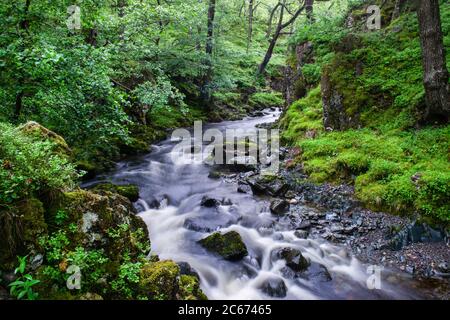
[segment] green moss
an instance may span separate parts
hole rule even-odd
[[[29,136],[37,139],[43,141],[50,141],[54,144],[55,148],[55,152],[67,155],[71,154],[71,150],[66,142],[64,138],[35,122],[31,121],[25,124],[18,129],[22,132]]]
[[[306,132],[313,130],[319,133],[323,131],[322,110],[322,104],[320,87],[313,88],[305,98],[298,100],[291,105],[282,119],[280,124],[283,129],[282,136],[283,141],[291,142],[295,141],[299,137],[304,136]]]
[[[245,245],[242,240],[241,236],[236,231],[232,231],[222,235],[222,234],[218,232],[214,233],[198,242],[208,250],[217,254],[218,254],[227,260],[239,260],[248,254],[247,249]]]
[[[358,119],[350,124],[353,129],[341,132],[327,132],[323,130],[322,99],[320,89],[316,88],[309,91],[306,97],[295,102],[289,108],[281,121],[283,141],[302,149],[296,162],[302,162],[304,170],[314,182],[354,183],[357,197],[371,209],[413,215],[418,212],[428,220],[448,224],[450,220],[448,198],[449,192],[448,155],[450,126],[435,127],[431,126],[418,128],[418,111],[424,102],[421,53],[418,33],[417,16],[411,12],[405,12],[391,24],[379,31],[369,32],[342,31],[332,34],[323,31],[329,29],[329,25],[318,23],[301,29],[297,44],[310,40],[313,44],[316,64],[321,67],[323,76],[328,78],[331,87],[343,97],[343,117]],[[385,18],[391,15],[394,1],[388,1],[382,12]],[[442,4],[441,13],[444,18],[450,15],[450,7]],[[443,20],[443,30],[450,30],[450,24]],[[449,41],[449,33],[444,31],[444,43]],[[353,17],[359,17],[361,12],[353,11]]]
[[[7,270],[13,269],[16,262],[17,256],[24,256],[31,250],[39,251],[41,247],[38,241],[39,238],[47,233],[48,226],[45,220],[43,203],[36,198],[24,199],[20,204],[7,210],[0,211],[0,242],[7,245],[0,246],[0,269]]]
[[[199,286],[199,279],[194,276],[185,275],[181,275],[179,281],[179,296],[180,300],[207,300],[207,298],[201,290]]]
[[[153,300],[160,300],[175,299],[178,288],[178,283],[179,267],[175,262],[167,260],[163,261],[146,263],[141,269],[140,280],[139,286],[144,295]]]
[[[110,183],[102,183],[94,186],[91,190],[94,192],[99,192],[106,191],[114,193],[116,193],[127,198],[132,202],[136,202],[139,198],[139,189],[137,186],[133,185],[117,185]]]

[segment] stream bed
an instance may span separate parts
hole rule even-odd
[[[380,280],[381,288],[369,289],[367,283],[371,273],[366,265],[359,261],[344,247],[319,238],[300,239],[288,224],[279,223],[279,218],[270,212],[268,199],[245,193],[238,193],[235,181],[225,178],[210,178],[211,167],[201,162],[191,164],[171,155],[177,143],[169,138],[153,146],[151,153],[119,163],[115,171],[98,177],[89,184],[107,181],[119,184],[136,184],[140,190],[140,199],[135,205],[149,229],[153,254],[158,254],[161,259],[169,259],[179,262],[186,262],[198,273],[202,289],[209,299],[418,299],[422,297],[410,275],[383,270]],[[205,249],[196,242],[214,231],[235,231],[240,234],[248,250],[248,256],[237,262],[229,262]],[[273,253],[284,248],[292,248],[300,251],[311,263],[307,271],[297,274],[288,269],[284,260],[276,259]],[[222,130],[236,128],[251,128],[257,125],[276,121],[280,111],[267,111],[261,116],[209,125],[206,127]],[[222,200],[218,207],[200,206],[204,196]],[[311,210],[305,205],[303,211]]]

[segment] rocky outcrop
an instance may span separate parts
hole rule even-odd
[[[348,106],[345,105],[345,98],[343,94],[331,79],[329,74],[325,71],[322,76],[321,83],[321,87],[323,110],[323,120],[324,128],[329,131],[334,130],[340,131],[359,126],[359,118],[358,114],[349,115],[346,109]]]
[[[35,198],[30,198],[23,201],[17,206],[6,211],[0,211],[0,243],[5,244],[0,246],[0,269],[7,270],[13,269],[17,261],[17,255],[26,255],[26,252],[39,250],[40,246],[38,242],[39,237],[47,234],[48,228],[44,214],[44,208],[42,202]]]
[[[306,41],[297,45],[294,50],[294,54],[295,62],[291,63],[290,65],[285,67],[283,71],[284,79],[283,87],[284,97],[286,102],[286,106],[290,106],[293,102],[305,96],[310,85],[306,82],[301,69],[305,64],[314,62],[313,50],[313,46],[311,42]]]

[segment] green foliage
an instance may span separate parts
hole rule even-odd
[[[297,44],[310,40],[313,44],[315,63],[301,68],[308,81],[317,82],[317,72],[322,68],[322,74],[328,76],[332,85],[343,97],[343,105],[347,116],[358,117],[361,128],[338,132],[327,132],[323,130],[320,88],[311,89],[306,97],[295,102],[287,111],[281,123],[284,129],[283,140],[299,147],[302,152],[298,160],[303,162],[305,171],[313,181],[320,183],[327,181],[353,183],[358,197],[371,209],[407,214],[418,212],[434,221],[450,223],[448,199],[450,180],[448,173],[448,158],[450,126],[416,128],[416,111],[423,103],[424,93],[422,81],[421,51],[418,35],[417,16],[413,13],[404,13],[391,24],[377,32],[358,32],[358,24],[354,29],[342,28],[344,16],[320,17],[317,23],[299,28],[292,41]],[[441,7],[442,17],[449,16],[449,7],[445,4]],[[383,16],[390,17],[388,10],[392,10],[390,4],[382,9]],[[357,10],[351,13],[357,23],[362,14]],[[443,29],[448,28],[448,22],[443,17]],[[336,32],[329,32],[330,26],[336,26]],[[448,32],[444,32],[444,42],[448,41]]]
[[[322,113],[322,104],[320,87],[317,87],[309,91],[308,95],[303,99],[298,100],[291,105],[286,112],[285,116],[281,120],[281,125],[284,130],[282,137],[284,141],[292,143],[297,139],[304,136],[307,131],[314,131],[318,132],[323,130]]]
[[[34,292],[33,287],[41,282],[39,280],[35,280],[31,274],[25,274],[27,261],[27,256],[23,257],[18,257],[19,262],[19,266],[15,269],[14,274],[18,275],[18,279],[13,282],[9,284],[10,290],[10,294],[15,297],[19,300],[26,298],[28,300],[36,300],[38,297],[38,293]]]
[[[284,105],[284,100],[281,93],[270,91],[272,92],[258,92],[252,95],[249,99],[249,104],[255,107],[260,108],[281,107]]]
[[[31,195],[36,192],[54,189],[59,189],[63,190],[73,187],[75,182],[79,176],[73,166],[64,156],[53,153],[55,145],[50,141],[40,141],[26,135],[9,125],[0,122],[0,203],[11,203]]]
[[[131,262],[129,258],[125,257],[125,261],[120,265],[119,269],[119,273],[116,279],[111,282],[111,286],[112,290],[121,296],[127,299],[132,299],[137,291],[138,286],[140,279],[140,274],[142,263],[140,262]]]

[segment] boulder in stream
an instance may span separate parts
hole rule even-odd
[[[219,231],[212,234],[205,238],[198,241],[201,245],[209,251],[213,252],[221,256],[226,260],[235,261],[239,260],[246,256],[248,253],[247,249],[239,233],[231,231],[222,235]]]
[[[283,259],[286,261],[286,266],[296,272],[301,272],[307,270],[310,265],[310,262],[304,257],[300,251],[294,248],[283,248],[273,253],[274,258]]]
[[[286,297],[287,291],[287,289],[283,279],[279,278],[270,278],[265,281],[264,282],[260,288],[264,293],[271,297],[279,298],[283,298]]]

